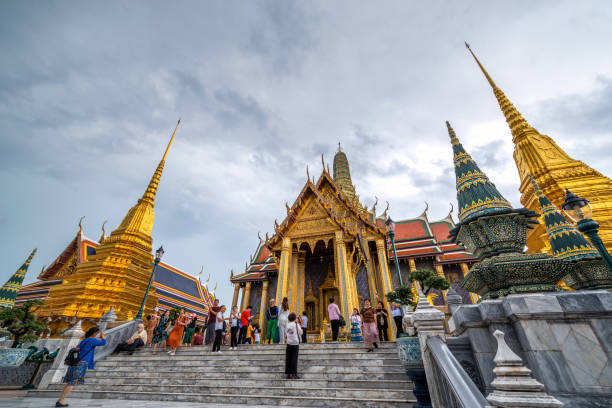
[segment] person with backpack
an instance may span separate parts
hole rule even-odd
[[[97,327],[92,327],[85,332],[85,337],[76,348],[70,350],[64,362],[68,367],[66,374],[63,381],[66,384],[58,400],[55,405],[57,407],[68,407],[65,401],[75,385],[84,384],[85,374],[88,369],[94,369],[94,351],[95,347],[106,345],[105,334]],[[100,339],[95,338],[100,332]]]
[[[285,373],[287,379],[297,379],[301,378],[297,374],[297,370],[299,347],[300,340],[302,333],[302,329],[298,323],[296,314],[292,312],[288,317],[288,324],[284,327],[285,333],[284,337],[286,340],[286,356]]]

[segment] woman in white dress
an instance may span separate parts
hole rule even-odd
[[[279,340],[280,344],[286,344],[286,329],[288,322],[289,311],[289,307],[288,298],[284,297],[280,308],[278,320],[279,334]]]

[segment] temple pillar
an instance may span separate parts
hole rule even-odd
[[[250,282],[246,282],[245,290],[244,293],[244,297],[243,306],[241,310],[240,311],[246,310],[244,309],[248,306],[249,306],[250,297],[251,293],[251,287],[252,283]]]
[[[262,294],[260,302],[259,317],[258,321],[260,329],[260,335],[261,339],[265,339],[264,334],[265,329],[264,327],[266,311],[269,302],[268,300],[268,296],[269,280],[263,281]]]
[[[339,284],[340,298],[341,296],[340,308],[346,322],[349,322],[349,296],[347,266],[347,258],[343,232],[341,231],[336,231],[335,238],[335,251],[336,255],[335,257],[336,263],[337,281]]]
[[[296,307],[297,307],[298,295],[299,291],[298,284],[298,264],[299,252],[296,250],[292,252],[290,271],[290,276],[288,292],[289,293],[288,297],[289,299],[290,311],[294,311],[298,314]]]
[[[292,254],[291,247],[291,238],[283,238],[282,242],[280,262],[279,263],[279,271],[277,287],[276,299],[277,307],[281,305],[283,297],[287,296],[289,283],[289,274],[291,263]]]
[[[349,317],[352,313],[352,308],[360,308],[357,295],[356,288],[356,277],[353,273],[353,263],[351,258],[347,256],[347,265],[346,263],[347,271],[347,283],[349,302]]]
[[[412,272],[416,271],[416,266],[415,261],[412,257],[408,259],[409,263],[409,268],[410,272]],[[418,283],[416,282],[412,282],[411,286],[411,290],[415,298],[418,297],[418,292],[417,287]]]
[[[379,273],[381,281],[381,285],[384,293],[382,294],[381,299],[385,307],[389,314],[388,319],[389,324],[388,328],[389,340],[394,341],[396,332],[394,319],[391,316],[391,307],[385,295],[392,291],[392,283],[388,267],[387,253],[384,240],[381,239],[376,241],[379,263]]]
[[[297,266],[297,288],[296,312],[300,317],[301,312],[305,310],[304,298],[305,286],[305,253],[302,251],[298,253]]]
[[[241,300],[239,310],[244,310],[245,304],[245,286],[241,286]]]
[[[366,267],[366,273],[368,280],[368,284],[370,297],[370,301],[373,307],[375,305],[377,297],[377,293],[375,279],[375,270],[373,265],[373,261],[370,254],[369,249],[368,243],[366,240],[364,243],[364,247],[366,262],[365,261]]]
[[[235,306],[237,306],[238,297],[239,295],[240,285],[239,283],[235,283],[234,286],[234,293],[232,301],[232,307]]]
[[[460,267],[464,278],[469,273],[469,269],[468,265],[464,262],[460,264]],[[473,304],[479,303],[478,302],[480,298],[479,295],[471,292],[468,292]]]
[[[435,269],[437,276],[444,278],[445,278],[445,275],[443,270],[443,266],[440,264],[436,264],[435,267]],[[442,291],[441,289],[440,293],[441,291],[444,300],[444,304],[447,304],[446,299],[446,291]]]

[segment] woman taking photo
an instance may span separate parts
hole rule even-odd
[[[238,339],[238,335],[240,327],[239,326],[240,314],[237,306],[233,306],[230,316],[231,327],[230,328],[230,350],[234,350],[237,349]]]
[[[85,339],[80,342],[78,346],[79,350],[78,358],[79,362],[76,366],[69,366],[63,381],[66,384],[55,406],[58,407],[66,407],[69,405],[65,403],[65,398],[69,395],[75,385],[84,384],[84,380],[87,369],[94,369],[94,349],[98,346],[104,346],[106,343],[104,332],[100,332],[99,327],[91,327],[85,334]],[[100,339],[95,338],[99,332],[100,334]]]
[[[185,327],[188,323],[188,318],[185,313],[184,307],[180,312],[172,329],[168,337],[167,342],[168,346],[172,349],[168,353],[173,356],[176,354],[176,351],[180,344],[183,337],[183,334]]]
[[[378,338],[377,330],[376,317],[376,310],[371,306],[370,302],[367,298],[364,302],[364,306],[362,310],[361,309],[363,332],[364,342],[368,343],[368,352],[373,352],[372,345],[377,348],[378,348],[377,342]]]
[[[380,341],[389,341],[387,329],[388,329],[388,313],[384,306],[383,302],[379,300],[377,304],[377,308],[376,312],[377,316],[377,327]]]

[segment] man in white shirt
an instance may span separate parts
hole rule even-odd
[[[138,324],[137,330],[128,340],[124,342],[119,344],[114,351],[115,354],[121,351],[127,351],[131,355],[133,354],[134,350],[145,345],[147,341],[147,333],[144,329],[144,324]]]

